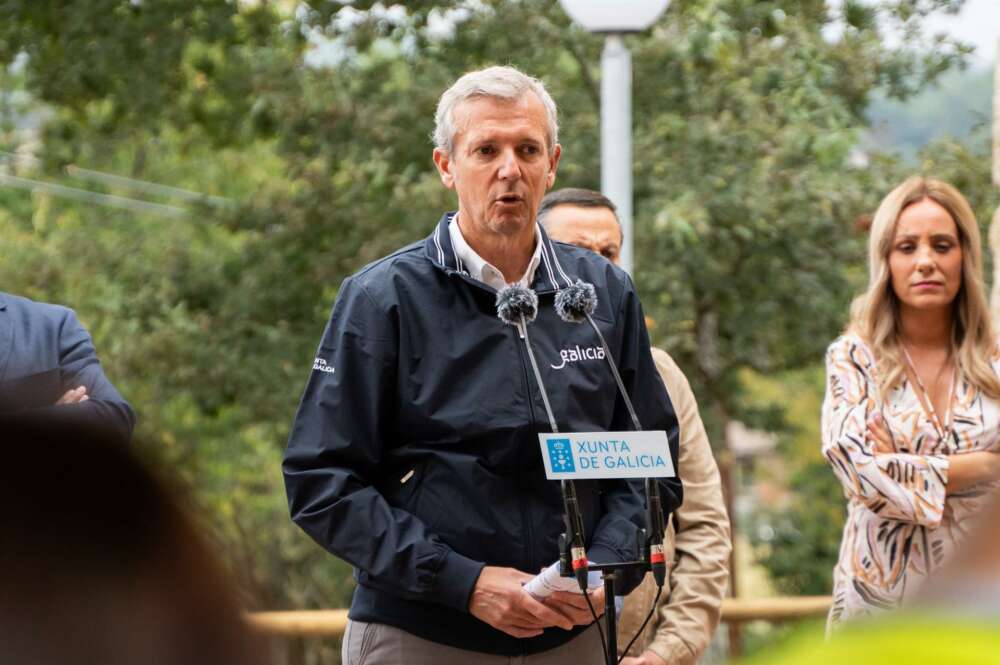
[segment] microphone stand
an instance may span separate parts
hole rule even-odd
[[[582,593],[587,593],[588,583],[589,563],[586,557],[582,519],[573,481],[567,479],[561,481],[561,486],[565,508],[564,519],[566,531],[561,537],[561,543],[565,540],[565,547],[561,547],[560,562],[561,566],[560,573],[566,576],[575,576]]]
[[[647,503],[646,517],[647,525],[644,558],[648,562],[656,584],[660,589],[664,585],[666,574],[666,564],[663,543],[666,531],[659,485],[656,478],[645,478],[645,484]]]
[[[652,571],[656,586],[662,590],[666,577],[666,562],[663,552],[663,537],[666,531],[659,485],[655,478],[646,478],[646,527],[639,536],[642,555],[638,560],[603,564],[589,564],[589,570],[601,570],[601,578],[604,582],[604,615],[607,632],[606,652],[603,659],[607,665],[618,665],[618,619],[615,604],[615,583],[625,572],[633,570]],[[592,308],[584,308],[570,312],[566,320],[585,320],[589,322],[601,343],[610,368],[636,431],[641,432],[642,428],[612,355],[607,342],[591,315]],[[564,534],[560,541],[564,546],[567,541]],[[564,576],[569,572],[565,569],[560,569]],[[560,564],[566,555],[560,556]],[[573,311],[573,306],[565,308]]]
[[[608,665],[618,665],[618,610],[615,606],[615,584],[624,573],[634,570],[648,571],[650,567],[648,556],[634,561],[621,561],[613,563],[587,563],[585,570],[601,570],[601,580],[604,584],[604,624],[607,637],[605,644],[604,662]],[[572,565],[571,552],[572,538],[564,534],[558,537],[562,550],[559,558],[560,574],[564,577],[575,577]],[[584,575],[583,589],[586,585],[586,575]],[[639,538],[644,538],[644,531]]]
[[[604,584],[604,614],[607,638],[604,660],[607,665],[618,665],[618,619],[615,604],[615,583],[625,572],[634,570],[651,571],[657,587],[662,589],[666,578],[666,562],[663,551],[663,538],[666,530],[659,484],[655,478],[646,478],[646,528],[638,535],[641,541],[638,548],[643,554],[638,560],[603,564],[589,564],[589,570],[599,570]],[[571,306],[565,308],[568,312],[567,321],[588,321],[599,339],[623,400],[637,432],[642,432],[642,427],[607,343],[590,314],[593,308],[576,309]],[[570,577],[570,572],[564,564],[565,553],[559,558],[563,566],[559,573]],[[568,539],[564,533],[559,542],[565,550]]]

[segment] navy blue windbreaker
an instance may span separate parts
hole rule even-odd
[[[537,434],[551,431],[519,330],[497,319],[494,290],[459,271],[448,231],[451,214],[443,216],[432,236],[374,263],[344,281],[323,336],[293,426],[282,466],[293,520],[324,548],[353,565],[358,584],[349,613],[353,620],[388,624],[433,641],[475,651],[507,655],[535,653],[563,644],[581,631],[550,628],[537,638],[517,639],[493,628],[467,612],[471,593],[483,565],[506,566],[533,573],[558,559],[557,539],[563,529],[560,485],[546,479]],[[594,317],[613,353],[644,429],[667,431],[674,465],[677,469],[678,428],[673,408],[652,360],[641,305],[628,275],[595,253],[550,240],[542,230],[543,256],[532,285],[539,297],[539,314],[527,330],[561,431],[609,431],[633,429],[607,362],[598,356],[599,340],[589,324],[568,324],[557,317],[553,305],[554,293],[579,278],[595,285],[599,301]],[[638,530],[645,524],[641,483],[632,480],[576,481],[590,560],[602,563],[635,559]],[[672,511],[682,500],[681,482],[663,481],[665,510]],[[639,581],[628,579],[626,592]]]

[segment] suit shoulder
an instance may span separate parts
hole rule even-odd
[[[0,304],[6,305],[7,309],[17,313],[24,318],[60,322],[75,315],[71,308],[61,305],[35,301],[25,297],[6,293],[0,293]]]
[[[672,398],[676,398],[680,391],[690,392],[690,385],[686,376],[669,353],[657,347],[651,347],[651,354],[658,372],[663,380]]]
[[[665,371],[674,372],[680,372],[679,366],[669,353],[664,350],[657,347],[651,347],[651,355],[658,368]]]
[[[578,277],[592,283],[598,288],[602,287],[618,290],[632,289],[631,279],[625,271],[594,251],[558,241],[551,241],[558,254],[557,259],[569,271],[569,276],[574,279]]]

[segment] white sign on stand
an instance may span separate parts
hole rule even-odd
[[[622,478],[671,477],[676,476],[669,451],[668,440],[665,431],[630,431],[622,432],[548,433],[538,434],[547,477],[552,480]]]

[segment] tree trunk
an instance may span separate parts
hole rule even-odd
[[[737,522],[735,507],[736,480],[734,470],[734,460],[728,435],[731,413],[724,391],[723,372],[718,354],[718,315],[710,305],[699,305],[695,318],[695,329],[697,344],[695,355],[699,373],[707,389],[708,401],[706,405],[711,413],[709,429],[710,441],[722,441],[721,448],[717,448],[717,459],[725,504],[729,518],[732,537],[732,548],[729,561],[730,575],[729,595],[736,598],[738,592],[736,544]],[[740,656],[742,651],[742,632],[739,622],[729,622],[728,627],[728,638],[729,656],[734,659]]]

